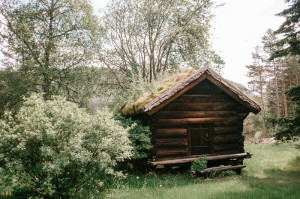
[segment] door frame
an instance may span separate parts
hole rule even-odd
[[[188,149],[188,156],[202,156],[200,155],[192,155],[191,152],[192,151],[191,148],[192,148],[191,145],[191,125],[208,125],[209,127],[209,140],[210,138],[209,145],[209,154],[205,154],[208,155],[210,155],[214,153],[213,147],[214,145],[214,123],[200,123],[196,124],[188,124],[187,128],[187,132],[188,146],[187,145]],[[203,153],[202,155],[204,155]]]

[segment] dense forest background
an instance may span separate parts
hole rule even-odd
[[[195,1],[133,1],[125,0],[109,2],[106,9],[102,10],[98,16],[94,13],[90,2],[86,0],[79,1],[59,0],[46,1],[42,0],[36,0],[31,2],[23,1],[11,1],[1,0],[1,50],[3,57],[1,61],[0,104],[0,117],[7,110],[17,112],[25,97],[35,92],[42,92],[45,100],[57,95],[65,96],[69,101],[77,103],[81,107],[89,108],[92,114],[97,107],[110,106],[116,111],[129,101],[133,101],[146,92],[155,92],[158,82],[170,75],[193,68],[197,69],[202,66],[209,66],[220,72],[224,66],[223,60],[211,47],[212,10],[218,5],[209,0]],[[248,85],[251,92],[241,86],[236,85],[261,105],[262,111],[258,117],[249,116],[244,133],[252,137],[256,134],[261,137],[274,136],[289,126],[280,129],[278,124],[291,122],[296,115],[297,105],[291,101],[298,100],[294,97],[299,81],[299,38],[298,33],[299,1],[286,1],[292,5],[278,15],[286,18],[286,22],[275,31],[266,28],[266,34],[262,36],[263,46],[256,46],[252,54],[253,64],[248,66],[248,75],[251,80]],[[290,138],[293,134],[286,133],[277,138],[285,137]]]

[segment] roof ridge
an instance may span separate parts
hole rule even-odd
[[[156,106],[167,99],[172,96],[180,90],[182,89],[192,81],[196,80],[197,79],[207,70],[209,70],[209,67],[205,66],[194,72],[194,73],[180,81],[169,89],[161,94],[145,105],[144,106],[144,110],[145,112],[149,111]]]
[[[151,111],[151,110],[170,98],[183,89],[192,82],[196,80],[202,76],[205,72],[228,89],[235,94],[238,98],[240,101],[245,102],[249,105],[252,110],[252,112],[256,112],[257,114],[260,110],[260,107],[252,100],[233,85],[223,78],[217,73],[214,70],[207,66],[204,66],[189,76],[180,81],[169,89],[164,92],[143,106],[145,112]]]

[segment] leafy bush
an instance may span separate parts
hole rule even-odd
[[[150,140],[151,132],[149,126],[145,126],[140,120],[133,120],[133,119],[129,117],[125,117],[120,114],[119,114],[115,116],[116,120],[120,121],[124,128],[126,128],[130,127],[128,131],[129,135],[129,138],[131,142],[131,146],[133,147],[133,154],[132,159],[140,159],[147,158],[148,156],[149,149],[151,148],[151,138]]]
[[[99,189],[103,184],[103,178],[99,178],[99,173],[122,175],[113,169],[117,162],[125,159],[130,158],[132,150],[126,129],[121,126],[112,118],[113,116],[106,108],[92,117],[83,109],[78,108],[76,104],[67,101],[61,97],[54,97],[52,100],[44,101],[42,95],[35,94],[25,100],[14,120],[8,112],[4,120],[0,120],[0,174],[7,185],[13,186],[15,195],[19,193],[22,198],[29,196],[33,197],[54,198],[68,198],[76,196],[86,187],[93,184],[89,189]]]
[[[199,160],[195,160],[192,164],[191,167],[191,171],[195,171],[195,172],[203,170],[207,168],[207,163],[206,156],[202,156]]]

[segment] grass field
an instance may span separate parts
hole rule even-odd
[[[300,198],[300,142],[295,143],[273,144],[267,144],[247,145],[245,150],[254,154],[251,159],[246,159],[244,164],[247,166],[243,171],[242,175],[236,175],[224,178],[204,179],[195,178],[189,174],[163,174],[156,177],[152,175],[134,174],[128,175],[127,179],[116,182],[105,197],[108,198],[123,198],[138,199],[143,198],[181,199],[212,198],[216,199],[221,198],[253,198],[257,199],[264,198],[296,198]]]

